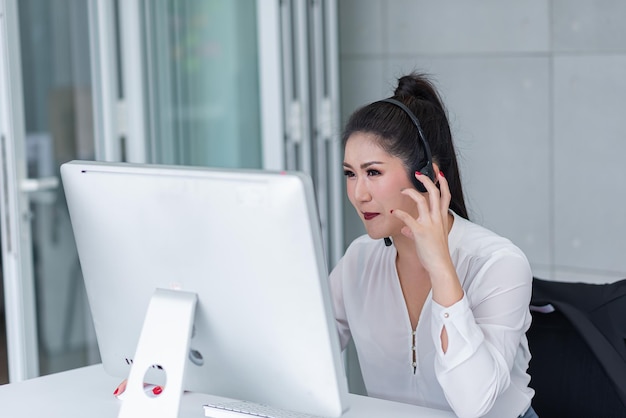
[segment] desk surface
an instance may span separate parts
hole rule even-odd
[[[3,418],[35,418],[39,417],[56,418],[116,418],[121,401],[112,396],[113,389],[119,384],[119,379],[106,374],[101,365],[95,365],[65,372],[41,377],[19,383],[0,385],[0,409]],[[398,418],[454,418],[453,413],[356,395],[349,395],[350,409],[343,417],[348,418],[390,417]],[[204,418],[203,403],[217,397],[196,393],[185,393],[181,401],[180,418]]]

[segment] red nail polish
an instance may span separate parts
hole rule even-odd
[[[119,387],[117,388],[116,388],[113,394],[116,395],[117,395],[119,391]]]
[[[415,171],[415,175],[421,175],[423,174],[419,171]]]
[[[441,177],[444,177],[444,174],[441,170],[439,173]]]
[[[390,213],[393,213],[394,212],[393,208],[391,211],[390,209]]]
[[[163,390],[161,386],[158,386],[154,387],[152,391],[154,395],[158,395],[161,394]]]

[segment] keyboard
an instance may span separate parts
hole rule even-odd
[[[303,413],[285,410],[264,405],[245,401],[229,401],[225,402],[218,402],[203,405],[206,417],[217,418],[244,418],[248,417],[263,418],[320,418],[320,417]]]

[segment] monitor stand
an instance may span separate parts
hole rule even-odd
[[[177,418],[183,389],[184,372],[189,349],[197,299],[197,294],[178,290],[156,289],[150,301],[127,382],[125,398],[122,402],[118,418],[134,418],[144,416],[159,418]],[[166,384],[161,394],[155,397],[148,397],[144,391],[145,374],[155,367],[164,370],[166,378]]]

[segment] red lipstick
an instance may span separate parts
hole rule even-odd
[[[370,220],[374,218],[380,214],[378,213],[373,213],[367,212],[362,214],[365,220]]]

